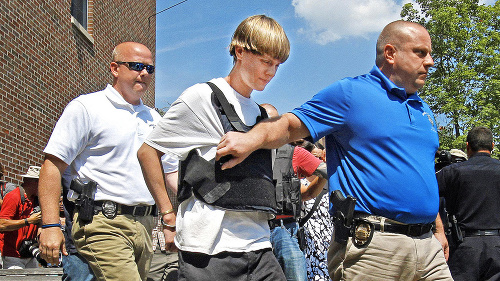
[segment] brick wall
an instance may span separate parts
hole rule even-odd
[[[6,167],[6,180],[17,183],[21,179],[17,174],[23,174],[29,165],[41,165],[43,160],[43,149],[58,118],[69,101],[81,94],[96,91],[104,88],[106,84],[112,82],[109,66],[112,50],[119,42],[134,41],[144,44],[155,54],[155,17],[148,18],[155,13],[156,0],[123,0],[117,1],[109,0],[89,1],[89,33],[95,42],[91,42],[71,23],[70,0],[1,0],[0,6],[0,160]],[[154,106],[154,79],[143,101],[150,106]]]

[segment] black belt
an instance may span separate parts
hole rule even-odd
[[[431,231],[433,227],[433,223],[425,224],[396,224],[385,222],[384,221],[383,228],[380,223],[372,222],[376,230],[385,232],[403,234],[409,236],[420,236],[427,233]]]
[[[490,230],[466,230],[464,231],[465,237],[478,236],[500,236],[500,230],[498,229],[494,229]]]
[[[268,222],[271,230],[275,228],[276,227],[280,226],[283,224],[297,222],[297,221],[295,218],[292,217],[288,218],[277,219],[269,220]]]
[[[101,212],[108,218],[113,218],[117,215],[124,215],[141,216],[156,215],[156,205],[136,205],[134,206],[124,205],[113,201],[106,200],[102,201],[94,201],[94,214]]]

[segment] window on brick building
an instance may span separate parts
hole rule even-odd
[[[83,28],[87,29],[88,11],[88,1],[86,0],[72,0],[71,3],[71,14],[80,24]]]
[[[94,39],[92,35],[93,31],[93,20],[92,16],[93,6],[93,0],[71,0],[71,22],[76,29],[92,44],[94,44]]]

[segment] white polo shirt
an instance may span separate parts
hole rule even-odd
[[[95,200],[111,200],[122,204],[131,205],[144,204],[153,205],[154,201],[145,183],[136,153],[146,137],[152,130],[161,117],[156,111],[146,106],[141,102],[137,107],[130,104],[109,84],[104,90],[79,96],[68,104],[55,127],[44,152],[55,156],[69,165],[72,178],[78,177],[85,182],[92,180],[97,181],[98,185]],[[171,167],[164,170],[172,170]],[[174,167],[177,162],[173,162]]]

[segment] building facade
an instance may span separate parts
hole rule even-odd
[[[23,174],[30,165],[41,165],[43,161],[43,150],[55,124],[67,103],[79,95],[100,90],[113,81],[109,66],[113,48],[121,42],[134,41],[144,44],[155,54],[155,22],[156,0],[119,0],[1,0],[0,6],[0,161],[6,168],[5,180],[16,183],[20,182],[19,174]],[[145,104],[154,107],[154,79],[144,99]]]

